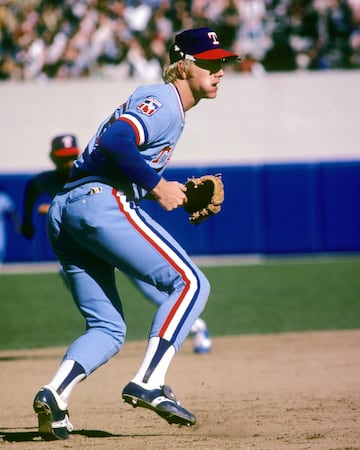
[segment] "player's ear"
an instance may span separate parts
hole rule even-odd
[[[179,77],[180,79],[184,79],[184,81],[187,77],[187,72],[186,65],[184,60],[180,60],[179,62],[178,60],[177,66]]]

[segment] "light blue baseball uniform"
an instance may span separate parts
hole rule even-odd
[[[139,204],[139,200],[157,185],[164,170],[170,159],[184,126],[184,111],[179,94],[172,83],[140,87],[100,125],[99,129],[75,164],[70,179],[65,185],[65,189],[54,198],[48,216],[48,234],[51,245],[58,257],[67,276],[75,302],[86,321],[86,332],[69,346],[65,359],[77,360],[88,375],[120,350],[125,338],[126,327],[121,300],[115,284],[114,268],[117,268],[132,277],[156,287],[159,293],[159,307],[151,324],[150,337],[159,337],[178,350],[206,303],[209,293],[209,283],[203,274],[173,237],[146,213]]]

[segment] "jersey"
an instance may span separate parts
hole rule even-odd
[[[161,176],[170,160],[176,145],[182,133],[185,122],[185,115],[181,100],[177,90],[173,84],[157,84],[150,86],[141,86],[121,105],[102,123],[82,154],[74,164],[71,174],[71,180],[86,175],[102,176],[105,172],[107,178],[111,177],[109,183],[126,192],[131,199],[138,200],[147,194],[147,190],[128,179],[128,174],[110,168],[111,160],[102,155],[98,144],[104,132],[118,120],[124,121],[131,127],[135,134],[137,148],[145,162]],[[121,147],[117,151],[122,152]]]
[[[30,179],[25,188],[23,203],[24,203],[22,232],[27,238],[32,238],[34,234],[33,219],[33,215],[35,207],[40,201],[50,203],[55,195],[62,189],[68,177],[68,173],[64,171],[51,170],[53,171],[48,171],[42,172]]]

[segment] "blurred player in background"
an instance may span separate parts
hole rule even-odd
[[[70,286],[74,301],[86,322],[86,331],[70,345],[52,379],[38,391],[34,398],[33,407],[38,417],[40,433],[43,439],[67,439],[73,428],[69,420],[68,403],[74,387],[120,351],[125,341],[126,327],[121,298],[116,286],[115,268],[130,276],[156,288],[160,304],[151,323],[148,342],[144,357],[137,371],[122,391],[122,399],[131,405],[150,409],[170,423],[189,426],[196,424],[196,417],[178,402],[171,388],[165,382],[167,372],[173,358],[190,332],[193,325],[205,307],[210,291],[209,281],[182,247],[167,231],[140,207],[140,200],[149,195],[167,211],[182,207],[187,200],[185,185],[175,180],[165,180],[163,174],[185,125],[185,113],[204,99],[215,99],[224,73],[223,64],[229,60],[236,59],[237,55],[221,48],[216,31],[203,27],[178,33],[170,50],[170,65],[164,70],[164,83],[139,87],[103,121],[84,151],[74,163],[69,180],[53,200],[48,215],[47,227],[50,243],[63,268]]]
[[[17,232],[21,231],[20,230],[20,220],[16,210],[16,206],[14,201],[8,193],[3,190],[2,182],[0,180],[0,268],[3,263],[5,259],[6,255],[7,245],[6,222],[7,218],[9,218]]]
[[[29,180],[25,188],[23,203],[23,215],[21,228],[21,232],[23,236],[29,239],[33,238],[35,233],[34,224],[34,213],[35,207],[40,199],[45,200],[37,208],[37,213],[42,214],[47,214],[51,202],[53,198],[63,187],[68,177],[74,161],[80,153],[76,136],[73,134],[61,134],[54,137],[51,142],[50,157],[55,166],[54,170],[45,171],[38,174]]]

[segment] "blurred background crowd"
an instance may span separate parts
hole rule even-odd
[[[0,0],[0,80],[43,80],[55,78],[63,79],[94,76],[131,77],[151,81],[161,77],[162,68],[167,62],[167,50],[176,32],[186,28],[208,26],[215,29],[220,37],[223,46],[241,55],[242,59],[227,70],[258,74],[274,71],[341,69],[360,68],[360,0],[142,0],[4,0]]]

